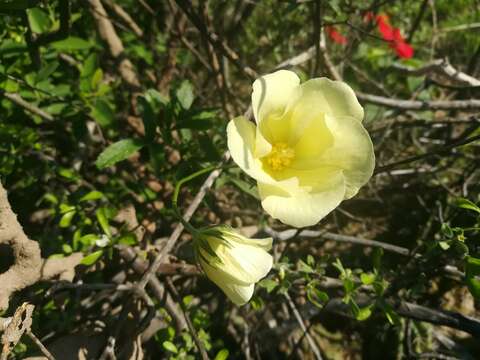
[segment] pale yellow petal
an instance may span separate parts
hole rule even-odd
[[[237,244],[230,248],[228,252],[231,263],[237,265],[231,270],[235,269],[238,279],[245,281],[256,282],[266,276],[273,266],[273,257],[267,252],[263,248],[255,246],[242,244],[237,243]]]
[[[202,266],[208,278],[216,284],[225,294],[231,301],[237,305],[242,305],[248,302],[252,296],[254,291],[254,284],[241,284],[229,281],[224,275],[221,271],[216,270],[210,266],[206,265],[206,267]]]
[[[270,176],[263,171],[261,161],[254,156],[256,143],[256,126],[244,117],[237,117],[229,122],[227,129],[227,137],[228,147],[233,160],[241,169],[254,179],[261,180],[265,182],[271,182],[273,181]]]
[[[294,72],[286,70],[280,70],[273,73],[260,77],[253,83],[252,102],[253,111],[257,124],[259,124],[265,116],[276,115],[283,113],[287,104],[290,99],[292,91],[300,84],[300,80]]]
[[[302,101],[313,103],[316,101],[316,106],[321,107],[325,113],[334,116],[350,116],[362,123],[364,116],[364,112],[363,108],[358,101],[353,89],[345,83],[340,81],[334,81],[327,78],[316,78],[307,81],[301,85],[302,93],[301,97]]]
[[[210,261],[210,266],[215,268],[222,273],[224,278],[230,282],[234,282],[246,285],[257,281],[265,276],[270,270],[273,264],[273,257],[261,246],[254,246],[239,242],[228,241],[228,245],[221,242],[218,246],[216,241],[209,240],[209,245],[221,261],[221,263]],[[200,251],[203,257],[210,260],[208,253],[201,248]],[[201,259],[202,263],[205,260]]]
[[[239,277],[236,271],[237,267],[233,267],[228,263],[216,263],[212,260],[206,257],[204,251],[200,250],[205,258],[209,259],[209,263],[200,257],[199,262],[206,275],[210,278],[212,274],[215,274],[216,278],[221,278],[222,282],[229,283],[234,283],[242,285],[248,285],[253,282],[251,277],[245,281],[244,279]]]
[[[328,184],[328,187],[306,189],[299,187],[295,192],[290,189],[283,188],[276,185],[259,183],[258,189],[262,200],[262,206],[268,214],[286,224],[296,227],[304,227],[313,225],[317,223],[340,204],[344,197],[346,188],[343,175],[338,173],[334,180],[330,179],[324,183],[318,186]]]
[[[372,176],[375,165],[375,158],[373,145],[369,135],[361,123],[351,117],[346,116],[342,117],[327,117],[327,125],[334,137],[334,145],[323,153],[318,162],[325,165],[328,164],[342,168],[344,172],[346,184],[346,199],[353,197],[358,191]]]
[[[261,239],[253,238],[242,237],[242,239],[238,241],[244,244],[249,245],[260,248],[267,251],[271,249],[272,247],[273,239],[271,238],[265,238]]]
[[[258,159],[267,155],[271,152],[272,148],[272,144],[271,140],[267,140],[268,138],[264,136],[265,135],[261,132],[259,127],[257,125],[256,131],[256,135],[254,151],[254,157]]]
[[[307,123],[304,119],[303,123],[304,129],[296,135],[296,141],[294,146],[296,165],[298,167],[302,161],[306,161],[319,156],[327,149],[333,145],[334,139],[326,124],[325,115],[321,114],[312,119]],[[295,163],[291,165],[295,168]],[[306,116],[303,118],[308,120]]]
[[[220,287],[231,301],[238,306],[244,305],[250,300],[253,295],[254,291],[254,284],[248,285],[246,286],[234,284],[226,284]]]

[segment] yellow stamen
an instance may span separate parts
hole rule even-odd
[[[281,142],[272,145],[272,150],[265,159],[267,164],[272,170],[277,171],[282,170],[290,165],[295,156],[295,151],[291,148],[285,143]]]

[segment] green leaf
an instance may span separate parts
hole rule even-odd
[[[443,250],[447,250],[451,247],[450,246],[451,241],[441,241],[438,243],[441,249]]]
[[[96,69],[101,71],[101,69],[97,69],[97,56],[95,53],[91,53],[85,60],[82,65],[80,72],[80,90],[83,92],[88,92],[92,90],[93,82],[94,84],[93,78],[96,73]]]
[[[306,263],[304,261],[300,260],[299,260],[297,264],[298,270],[305,273],[313,273],[314,271],[314,269]]]
[[[253,310],[258,311],[264,308],[265,304],[263,300],[259,297],[254,295],[249,302],[250,305],[252,306]]]
[[[103,71],[101,68],[97,68],[99,69],[96,69],[91,77],[90,84],[90,88],[94,90],[96,90],[101,82],[103,78]]]
[[[81,264],[88,266],[92,265],[100,259],[104,252],[103,250],[98,250],[84,257],[80,263]]]
[[[358,321],[363,321],[367,319],[371,316],[372,312],[371,309],[374,305],[370,305],[366,307],[360,308],[356,303],[352,301],[351,303],[352,309],[352,311],[355,317]]]
[[[63,244],[62,247],[63,252],[66,254],[71,254],[73,251],[72,247],[68,244]]]
[[[128,233],[128,234],[123,235],[115,241],[118,242],[120,244],[130,246],[134,245],[138,243],[136,236],[132,233]]]
[[[69,227],[73,218],[76,213],[75,209],[64,214],[61,218],[59,224],[60,227],[63,228]]]
[[[442,223],[441,228],[442,233],[448,238],[452,238],[454,234],[453,235],[453,230],[451,228],[448,223]]]
[[[145,144],[144,142],[138,139],[124,139],[110,145],[100,154],[95,163],[98,169],[102,169],[113,165],[118,162],[126,159],[142,148]]]
[[[46,32],[51,28],[51,22],[49,17],[47,13],[41,9],[37,7],[26,10],[27,11],[29,23],[33,32],[39,34]]]
[[[466,277],[466,282],[469,289],[472,294],[476,299],[480,299],[480,258],[475,258],[469,255],[466,259],[466,269],[465,273]]]
[[[268,293],[270,293],[279,285],[278,282],[271,279],[262,279],[257,285],[266,289]]]
[[[391,305],[387,303],[383,300],[379,299],[378,303],[380,308],[382,309],[389,322],[393,325],[400,325],[400,318]]]
[[[145,130],[145,137],[147,142],[153,142],[155,135],[156,126],[155,115],[151,105],[145,97],[139,96],[137,99],[139,108],[139,112],[142,118]]]
[[[81,70],[80,75],[81,78],[85,77],[89,77],[92,76],[97,68],[97,57],[96,53],[93,52],[87,57],[83,63]]]
[[[112,236],[109,225],[107,212],[105,207],[100,207],[96,212],[96,216],[99,223],[102,229],[107,236],[110,237]]]
[[[58,103],[52,103],[47,106],[48,107],[43,108],[45,111],[53,115],[58,115],[62,113],[68,106],[70,104],[66,103],[60,103],[62,102]]]
[[[340,0],[329,0],[328,3],[328,4],[334,11],[337,15],[342,15],[342,12],[340,8],[339,1]]]
[[[115,119],[115,115],[108,102],[102,99],[98,99],[95,104],[96,105],[92,108],[92,112],[91,114],[93,118],[97,121],[100,126],[105,128],[109,127],[113,124]]]
[[[164,341],[162,345],[166,350],[176,354],[178,351],[177,347],[172,342],[168,341]]]
[[[371,285],[375,280],[375,274],[367,273],[362,273],[360,276],[360,278],[361,282],[365,285]]]
[[[312,267],[316,266],[315,265],[315,260],[313,256],[309,254],[308,256],[307,254],[307,264],[311,266]]]
[[[306,294],[309,301],[314,305],[319,308],[322,308],[324,305],[329,299],[329,298],[328,294],[316,288],[314,283],[307,285],[307,290]]]
[[[230,181],[235,185],[242,191],[255,198],[255,199],[260,200],[260,196],[259,196],[257,187],[245,181],[235,177],[230,177]]]
[[[78,239],[78,242],[86,246],[92,246],[99,237],[99,235],[95,234],[87,234]]]
[[[229,355],[229,351],[227,349],[223,349],[219,351],[215,357],[214,360],[225,360],[227,359]]]
[[[176,92],[176,96],[178,100],[184,109],[188,110],[191,106],[194,100],[193,87],[191,83],[186,80],[181,83],[181,84],[179,88],[178,88]]]
[[[93,190],[95,191],[90,191],[90,192],[83,196],[79,199],[79,202],[90,201],[92,201],[100,199],[104,197],[103,193],[99,191]]]
[[[154,89],[148,89],[145,93],[145,97],[150,104],[156,108],[158,107],[167,105],[169,101],[169,99],[164,96],[156,90]]]
[[[469,200],[464,198],[460,198],[456,200],[456,204],[458,207],[474,211],[480,214],[480,207],[479,207],[475,204]]]
[[[37,73],[35,81],[40,82],[46,79],[52,74],[53,74],[58,67],[59,66],[59,62],[57,61],[53,61],[42,67],[38,73]]]
[[[367,319],[371,316],[372,312],[371,312],[370,308],[366,307],[365,308],[361,308],[358,313],[356,317],[357,320],[362,321],[366,320]]]
[[[75,181],[79,179],[78,175],[77,175],[73,169],[65,168],[64,169],[63,167],[58,169],[58,174],[64,178],[73,181]]]
[[[83,39],[76,37],[71,36],[65,39],[51,43],[51,46],[57,50],[64,51],[70,51],[85,50],[90,48],[93,46],[89,42]]]

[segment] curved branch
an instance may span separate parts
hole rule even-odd
[[[81,253],[75,253],[66,258],[58,259],[42,259],[40,249],[38,243],[28,238],[24,232],[9,204],[6,191],[0,182],[0,244],[4,244],[10,247],[13,251],[14,261],[13,265],[4,273],[0,274],[0,311],[8,308],[9,300],[10,296],[15,292],[23,289],[41,280],[49,280],[57,278],[70,281],[72,280],[75,274],[74,269],[80,262],[83,257]]]

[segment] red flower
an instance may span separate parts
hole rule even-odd
[[[394,48],[397,54],[400,58],[412,58],[414,53],[414,50],[408,43],[404,42],[397,42]]]
[[[388,17],[385,15],[378,15],[376,18],[378,30],[382,35],[383,39],[389,41],[394,41],[395,39],[395,29],[391,27],[388,21]]]
[[[339,44],[344,45],[347,43],[347,39],[332,26],[326,26],[325,29],[329,37],[335,42]]]
[[[411,58],[414,53],[414,49],[406,41],[402,36],[399,28],[395,28],[390,25],[388,16],[384,14],[376,15],[375,19],[377,23],[377,27],[382,36],[383,39],[390,42],[390,47],[394,49],[397,55],[401,58]],[[368,14],[368,12],[366,17],[369,21],[373,19],[373,14]]]

